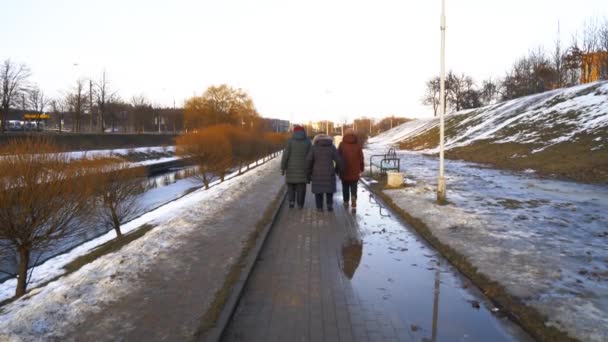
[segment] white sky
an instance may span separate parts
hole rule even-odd
[[[302,121],[325,119],[340,120],[364,115],[379,117],[391,114],[410,117],[432,116],[431,110],[420,104],[425,81],[439,72],[439,22],[440,0],[403,0],[349,1],[321,0],[294,1],[286,0],[230,0],[200,1],[110,0],[100,1],[78,0],[2,0],[0,20],[0,61],[7,58],[28,64],[33,72],[32,80],[38,83],[49,96],[57,96],[70,87],[78,77],[98,77],[105,68],[113,86],[124,100],[138,94],[145,94],[153,103],[170,106],[174,99],[179,107],[187,97],[202,93],[209,85],[225,83],[248,90],[262,115]],[[448,28],[447,35],[447,68],[472,75],[479,82],[489,76],[502,76],[515,59],[541,44],[551,48],[556,37],[558,19],[561,25],[562,40],[568,43],[572,34],[581,30],[586,19],[608,15],[608,2],[604,0],[446,0]]]

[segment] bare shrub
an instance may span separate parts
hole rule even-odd
[[[221,130],[214,126],[187,133],[177,138],[176,142],[178,155],[187,158],[192,159],[199,167],[199,175],[207,189],[209,188],[210,174],[216,175],[220,177],[222,182],[227,171],[232,165],[231,145],[229,139],[225,136]]]
[[[29,138],[20,141],[13,140],[0,148],[0,239],[4,245],[9,246],[10,250],[18,256],[17,284],[15,296],[19,297],[26,293],[28,270],[32,251],[42,252],[51,248],[60,242],[78,233],[78,228],[74,223],[89,210],[90,198],[93,189],[92,180],[80,163],[71,161],[68,154],[58,152],[59,148],[46,139],[36,138]]]
[[[122,237],[121,224],[127,219],[131,217],[138,210],[137,200],[137,196],[144,191],[144,180],[146,173],[144,167],[132,167],[122,159],[118,158],[106,158],[97,160],[97,171],[95,177],[96,183],[95,192],[96,218],[103,224],[114,229],[118,238]]]

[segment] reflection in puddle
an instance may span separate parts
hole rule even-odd
[[[349,239],[348,243],[342,247],[343,266],[342,268],[344,273],[348,279],[352,279],[359,264],[362,256],[363,245],[361,240]]]
[[[490,302],[438,254],[433,248],[429,246],[413,231],[393,216],[365,189],[361,189],[360,199],[364,199],[369,196],[369,200],[360,200],[353,229],[357,230],[357,239],[349,238],[342,247],[343,271],[360,301],[364,306],[365,320],[377,320],[381,317],[394,327],[406,328],[412,340],[435,341],[510,341],[529,340],[529,337],[511,322],[492,313],[496,310]]]

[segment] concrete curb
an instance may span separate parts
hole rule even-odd
[[[285,186],[281,190],[283,193],[279,195],[280,200],[273,212],[271,221],[265,226],[257,240],[253,249],[247,256],[245,265],[242,270],[238,281],[234,284],[229,297],[223,307],[215,325],[201,340],[207,342],[215,342],[220,340],[237,307],[243,293],[244,288],[251,274],[255,264],[271,230],[275,224],[279,213],[284,205],[287,194]]]

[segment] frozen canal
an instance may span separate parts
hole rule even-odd
[[[482,165],[452,160],[446,161],[447,184],[449,205],[441,208],[434,205],[438,160],[434,158],[414,153],[400,152],[401,165],[408,178],[409,188],[385,192],[402,208],[413,216],[422,219],[438,238],[468,257],[469,261],[483,273],[505,285],[509,292],[535,307],[548,316],[551,323],[584,340],[604,341],[608,339],[608,214],[608,186],[575,183],[537,177],[533,172],[519,173],[492,169]],[[385,151],[383,147],[373,152]]]

